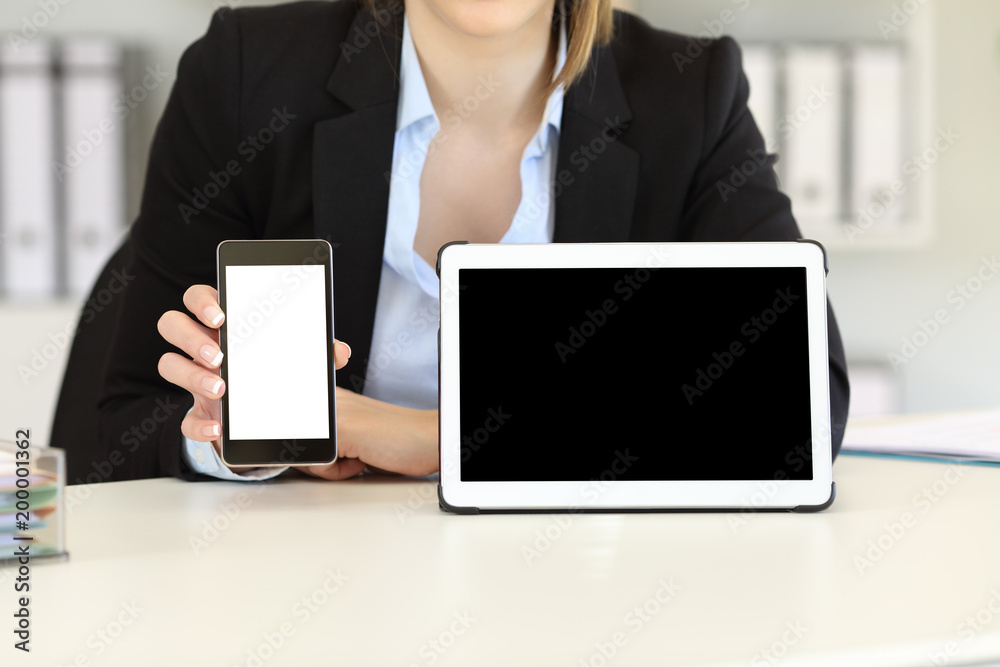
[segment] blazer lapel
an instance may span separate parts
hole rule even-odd
[[[313,146],[313,187],[314,223],[317,236],[329,240],[334,248],[335,329],[337,338],[351,344],[354,362],[338,376],[338,384],[358,392],[362,391],[370,351],[381,272],[388,210],[389,178],[392,163],[398,94],[397,76],[402,32],[402,15],[398,13],[383,27],[366,7],[357,14],[347,35],[365,34],[365,27],[379,26],[379,33],[360,50],[343,51],[327,86],[328,92],[350,109],[345,115],[316,123]]]
[[[621,86],[611,48],[606,46],[595,49],[591,63],[583,78],[566,92],[560,136],[555,191],[555,242],[612,242],[629,240],[639,171],[639,154],[620,141],[620,136],[632,119],[632,114]]]

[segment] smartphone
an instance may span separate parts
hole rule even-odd
[[[219,300],[226,317],[220,329],[220,346],[224,355],[220,373],[226,388],[221,400],[222,426],[222,459],[229,466],[295,466],[333,463],[337,456],[336,433],[332,248],[325,240],[236,240],[219,243],[217,254]]]

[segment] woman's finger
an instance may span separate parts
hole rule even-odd
[[[207,285],[193,285],[187,289],[183,297],[184,306],[207,327],[214,329],[219,329],[225,317],[218,302],[218,291]]]
[[[203,366],[209,368],[218,368],[222,361],[223,355],[216,339],[217,333],[213,330],[203,326],[187,315],[178,311],[168,311],[161,316],[157,324],[157,328],[160,334],[165,340],[183,351]]]
[[[158,365],[158,371],[163,378],[197,396],[212,400],[219,399],[225,391],[225,385],[219,375],[204,368],[193,361],[175,353],[166,353],[160,359]]]
[[[221,424],[217,421],[211,418],[207,411],[199,405],[201,401],[196,401],[195,405],[182,422],[181,427],[182,434],[186,437],[194,441],[203,442],[211,442],[217,440],[221,435]]]
[[[350,358],[351,354],[351,349],[349,345],[341,341],[335,340],[334,345],[335,369],[339,370],[345,366]]]

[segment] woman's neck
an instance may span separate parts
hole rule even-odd
[[[430,97],[444,128],[460,117],[464,129],[491,136],[495,140],[519,140],[524,133],[533,134],[541,120],[544,109],[543,96],[551,81],[558,48],[558,34],[551,30],[555,0],[548,2],[516,30],[499,35],[477,36],[459,31],[425,1],[407,1],[407,17]]]

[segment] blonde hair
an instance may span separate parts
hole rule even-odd
[[[561,85],[568,88],[582,77],[589,65],[593,48],[610,42],[614,34],[612,0],[557,0],[553,17],[554,25],[559,20],[561,7],[565,7],[568,16],[567,31],[567,52],[565,64],[552,83],[546,92],[546,96]],[[373,8],[390,0],[365,0],[366,4]]]
[[[563,0],[569,12],[567,53],[565,65],[551,86],[551,91],[563,84],[567,88],[580,79],[588,68],[593,48],[610,42],[613,36],[613,11],[612,0]],[[555,13],[560,12],[560,2],[557,0]]]

